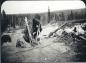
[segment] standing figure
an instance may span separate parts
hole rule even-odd
[[[36,14],[32,21],[32,24],[28,24],[29,21],[28,20],[26,16],[25,19],[25,23],[26,27],[24,31],[24,36],[22,37],[26,40],[25,41],[30,43],[31,44],[35,43],[39,40],[41,39],[37,39],[37,37],[42,30],[40,22],[40,17],[37,13],[37,16]]]
[[[33,18],[32,31],[32,35],[35,40],[39,34],[42,30],[40,22],[40,15],[36,14],[34,18]]]

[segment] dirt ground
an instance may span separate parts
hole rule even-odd
[[[52,25],[48,25],[44,27],[43,26],[43,31],[41,32],[39,36],[40,38],[39,44],[34,46],[34,47],[29,43],[24,40],[23,35],[25,35],[21,32],[25,29],[17,29],[10,32],[12,33],[5,33],[11,36],[12,41],[13,42],[9,43],[8,42],[3,44],[1,50],[1,55],[2,63],[26,63],[35,62],[39,63],[37,62],[43,63],[41,62],[46,63],[50,63],[65,62],[77,62],[81,61],[82,62],[86,61],[86,41],[81,39],[74,39],[70,34],[70,33],[67,35],[61,35],[60,32],[61,30],[58,32],[59,36],[52,36],[49,38],[44,36],[49,32],[59,27],[56,26],[59,24],[54,24],[51,26]],[[26,48],[20,48],[16,47],[16,43],[18,39],[19,39],[25,43],[26,44]]]
[[[77,60],[75,56],[76,54],[73,49],[70,48],[72,47],[70,47],[63,42],[61,42],[57,41],[61,39],[58,38],[57,40],[57,37],[46,38],[42,38],[40,41],[40,44],[39,44],[34,47],[32,47],[28,42],[27,44],[27,48],[17,48],[16,45],[17,39],[19,39],[23,40],[21,32],[21,28],[20,30],[16,30],[16,31],[12,33],[8,33],[11,35],[12,41],[11,43],[4,43],[2,47],[2,52],[1,50],[2,54],[2,62],[5,63],[16,63],[20,62],[18,63],[31,62],[42,62],[47,63],[54,62],[52,63],[63,62],[67,62],[76,61]]]

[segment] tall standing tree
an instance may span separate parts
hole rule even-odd
[[[2,12],[2,16],[1,27],[1,32],[3,33],[7,27],[8,25],[6,14],[4,10]]]
[[[48,6],[48,24],[50,21],[50,8]]]

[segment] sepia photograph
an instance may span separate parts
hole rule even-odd
[[[66,62],[86,62],[86,6],[85,2],[80,0],[72,1],[73,0],[69,1],[68,0],[66,1],[4,1],[1,5],[0,3],[1,7],[0,11],[1,13],[0,19],[1,21],[0,27],[1,25],[1,63],[49,63]]]

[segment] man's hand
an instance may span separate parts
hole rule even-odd
[[[37,33],[35,32],[33,32],[33,35]]]
[[[40,26],[36,25],[37,28]]]

